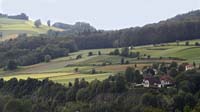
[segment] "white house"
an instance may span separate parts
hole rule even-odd
[[[189,64],[185,66],[185,69],[186,71],[194,69],[194,66],[190,64]]]
[[[174,84],[174,82],[172,78],[168,75],[164,75],[160,77],[161,85],[163,87],[170,86]]]
[[[159,87],[160,88],[161,87],[161,83],[159,78],[158,77],[148,76],[146,77],[144,77],[143,81],[142,85],[143,83],[143,87]]]

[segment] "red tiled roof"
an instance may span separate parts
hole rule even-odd
[[[186,67],[193,67],[193,65],[189,64],[190,65],[186,65]]]
[[[164,75],[160,77],[160,80],[169,81],[170,82],[174,82],[172,77],[168,75]]]
[[[146,76],[148,77],[144,77],[144,80],[148,80],[151,86],[152,85],[155,83],[160,84],[161,83],[159,78],[157,77],[152,77]]]

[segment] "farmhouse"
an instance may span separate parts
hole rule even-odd
[[[174,81],[173,78],[168,75],[164,75],[160,77],[156,77],[149,75],[148,76],[144,76],[142,84],[139,85],[143,85],[142,86],[147,88],[150,87],[158,87],[156,88],[166,87],[173,86],[174,85]]]
[[[142,83],[143,85],[143,87],[159,87],[160,88],[161,87],[161,83],[159,77],[147,76],[145,77],[144,78]]]
[[[190,64],[189,64],[185,66],[185,69],[186,71],[194,69],[194,66]]]
[[[174,81],[173,81],[172,77],[171,77],[168,75],[164,75],[160,77],[161,86],[164,87],[170,86],[174,85]]]

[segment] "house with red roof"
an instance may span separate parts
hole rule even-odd
[[[164,75],[160,77],[161,86],[164,87],[175,85],[173,84],[175,83],[172,77],[168,75]]]
[[[147,76],[143,78],[143,82],[142,83],[143,87],[159,87],[160,88],[161,87],[161,83],[159,77]]]
[[[189,64],[185,66],[185,69],[186,71],[194,69],[194,66],[190,64]]]
[[[171,76],[167,75],[164,75],[160,77],[149,76],[145,76],[143,79],[143,82],[142,83],[143,87],[147,87],[145,88],[152,87],[158,87],[156,88],[167,87],[172,86],[176,83],[175,82]]]

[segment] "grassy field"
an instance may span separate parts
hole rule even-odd
[[[195,39],[193,40],[188,40],[189,44],[191,45],[195,45],[196,42],[199,42],[200,44],[200,39]],[[179,43],[180,47],[182,45],[186,45],[184,44],[188,41],[180,41]],[[177,44],[177,42],[171,42],[173,43],[169,43],[167,44],[176,46]]]
[[[193,61],[200,64],[200,47],[192,45],[196,42],[200,40],[190,40],[190,46],[185,46],[185,42],[180,42],[180,45],[178,46],[174,43],[169,43],[163,46],[154,46],[152,45],[135,47],[132,51],[135,52],[140,52],[142,59],[138,60],[137,58],[129,58],[118,56],[112,56],[107,54],[115,49],[111,48],[112,49],[104,49],[82,50],[74,53],[70,53],[69,56],[56,59],[52,60],[48,63],[42,63],[34,65],[29,66],[21,67],[16,71],[12,72],[6,72],[0,69],[0,77],[6,80],[10,80],[8,79],[15,77],[18,79],[27,79],[28,77],[33,78],[40,79],[49,78],[49,79],[59,83],[66,84],[69,82],[73,82],[75,78],[85,78],[88,82],[95,79],[102,80],[106,78],[111,75],[113,75],[119,72],[123,72],[128,66],[135,67],[137,64],[137,69],[141,69],[145,66],[148,66],[156,62],[169,62],[176,61],[181,63],[184,62],[188,62],[193,63]],[[129,60],[130,64],[120,65],[121,59]],[[177,57],[175,58],[185,59],[185,61],[175,60],[170,59],[169,57]],[[76,56],[81,54],[82,55],[81,59],[76,60]],[[91,74],[92,69],[96,69],[96,74]],[[94,56],[88,56],[88,52],[93,52]],[[147,55],[151,55],[151,59],[147,59]],[[98,55],[98,51],[101,51],[102,55]],[[78,72],[75,72],[76,67],[78,70]],[[107,65],[102,65],[103,63],[107,63]],[[164,57],[161,60],[160,57]]]
[[[4,18],[0,18],[0,32],[4,33],[3,34],[3,39],[2,37],[1,41],[4,40],[11,38],[14,38],[19,34],[25,33],[31,35],[36,35],[45,33],[49,30],[51,29],[54,30],[60,30],[60,29],[52,27],[48,28],[50,27],[43,25],[39,28],[37,28],[34,26],[34,22],[32,21],[19,20],[13,19]]]
[[[179,43],[179,45],[178,47],[176,43],[169,43],[168,45],[162,46],[155,46],[157,47],[152,46],[141,48],[135,49],[132,51],[137,51],[141,53],[142,55],[146,54],[147,55],[151,55],[153,57],[158,57],[156,58],[163,57],[174,57],[187,60],[188,62],[192,63],[194,60],[196,63],[200,63],[200,46],[194,46],[195,42],[200,42],[200,40],[193,40],[189,41],[190,45],[189,46],[185,46],[185,41]]]
[[[109,76],[113,74],[109,73],[95,74],[86,74],[70,73],[43,73],[41,74],[29,74],[27,75],[23,74],[19,75],[15,75],[0,77],[3,78],[5,79],[3,80],[10,80],[12,78],[17,78],[18,80],[22,79],[26,80],[28,78],[32,78],[41,80],[42,79],[48,78],[50,80],[54,81],[58,83],[66,84],[66,86],[69,82],[73,82],[76,78],[82,79],[83,77],[85,80],[90,82],[91,81],[94,79],[103,80],[107,78]]]

